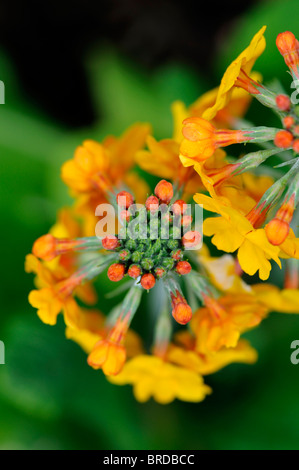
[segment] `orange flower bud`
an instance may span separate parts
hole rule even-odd
[[[171,257],[176,260],[180,260],[182,256],[182,250],[178,249],[173,252],[172,253]]]
[[[46,261],[50,261],[56,257],[57,255],[56,251],[57,239],[53,236],[51,234],[47,234],[37,239],[34,243],[32,250],[33,254],[37,257],[41,259]]]
[[[145,203],[146,209],[152,213],[154,213],[158,211],[159,207],[159,201],[157,197],[152,195],[148,197]]]
[[[156,276],[158,279],[163,278],[166,273],[166,270],[163,268],[156,268],[155,271]]]
[[[177,273],[181,275],[185,275],[189,273],[191,273],[190,272],[192,268],[189,262],[185,261],[179,261],[177,264],[175,269]]]
[[[118,205],[127,209],[134,203],[134,199],[132,195],[128,192],[126,191],[122,191],[118,193],[116,197],[117,203]]]
[[[109,235],[104,238],[103,237],[102,244],[103,248],[107,250],[113,250],[119,245],[119,241],[117,237],[112,235]]]
[[[296,125],[294,128],[293,133],[297,136],[299,136],[299,125]]]
[[[162,180],[156,185],[155,190],[155,194],[159,199],[162,203],[169,204],[169,203],[173,196],[173,185],[165,180]]]
[[[186,300],[178,290],[177,290],[175,294],[171,293],[172,316],[178,323],[184,325],[188,323],[191,320],[192,316],[192,310],[190,306],[188,304]]]
[[[299,153],[299,139],[295,139],[297,140],[294,140],[293,144],[293,148],[294,152]]]
[[[266,225],[265,229],[266,235],[270,243],[275,246],[278,246],[282,244],[288,236],[290,228],[288,224],[282,220],[278,219],[279,218],[274,218]]]
[[[172,311],[172,315],[175,320],[180,324],[184,325],[188,323],[191,320],[192,316],[192,311],[191,307],[187,304],[183,303],[180,303],[176,305]]]
[[[288,31],[281,33],[277,36],[276,43],[277,47],[279,51],[282,55],[284,59],[286,64],[295,75],[298,76],[298,70],[297,68],[299,64],[299,59],[298,42],[295,37],[293,33]]]
[[[177,200],[173,203],[172,207],[173,213],[176,215],[183,215],[187,208],[187,206],[184,200]]]
[[[285,202],[284,202],[278,211],[274,219],[273,219],[266,225],[265,229],[266,235],[270,243],[275,246],[278,246],[282,244],[288,236],[290,228],[290,223],[292,220],[295,208],[295,196],[294,194]]]
[[[182,242],[185,248],[188,249],[195,248],[201,241],[202,236],[201,235],[199,232],[195,231],[188,231],[182,238]]]
[[[283,124],[286,129],[288,129],[292,127],[294,125],[295,121],[294,117],[290,116],[286,116],[283,120]]]
[[[125,267],[123,264],[119,263],[113,263],[108,269],[108,277],[111,281],[116,282],[120,281],[124,276],[125,272]]]
[[[131,265],[128,270],[128,275],[134,279],[137,279],[141,274],[141,270],[140,266],[136,265]]]
[[[293,136],[290,132],[285,130],[282,130],[278,132],[277,133],[274,140],[274,144],[279,148],[289,148],[292,144],[293,140]]]
[[[291,106],[291,102],[289,97],[288,96],[283,94],[278,94],[275,99],[277,107],[282,111],[287,111],[289,110]]]
[[[148,290],[154,287],[154,286],[156,282],[155,278],[152,273],[147,273],[143,275],[141,279],[141,284],[144,289]]]

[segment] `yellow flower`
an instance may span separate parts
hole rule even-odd
[[[271,269],[271,264],[268,260],[273,259],[281,268],[281,263],[279,259],[279,247],[276,247],[269,243],[264,229],[255,229],[246,217],[232,207],[226,206],[219,201],[200,194],[195,194],[194,199],[198,204],[202,204],[205,209],[220,214],[220,217],[216,217],[205,219],[203,226],[204,235],[213,236],[212,243],[220,250],[230,253],[238,250],[238,260],[242,269],[248,274],[253,275],[258,271],[261,279],[266,280],[269,276]]]
[[[252,68],[256,60],[264,51],[266,43],[263,35],[266,28],[264,25],[253,38],[249,45],[231,64],[227,69],[221,81],[215,104],[204,112],[203,117],[208,120],[213,119],[217,113],[225,107],[230,99],[234,87],[241,71],[245,71],[246,75],[250,74]]]
[[[80,318],[80,321],[76,328],[67,327],[65,333],[67,338],[76,342],[86,353],[90,354],[97,342],[104,338],[108,334],[107,326],[105,326],[105,317],[99,310],[90,310],[82,309],[83,314]],[[143,353],[142,341],[137,333],[131,329],[129,329],[124,340],[124,344],[128,357],[132,357]]]
[[[266,306],[269,310],[284,313],[292,313],[299,314],[299,289],[283,289],[281,290],[276,286],[268,284],[257,284],[252,287],[257,299]]]
[[[176,337],[180,345],[171,344],[167,352],[167,360],[182,367],[192,370],[202,375],[206,375],[214,373],[232,363],[242,363],[253,364],[257,359],[257,351],[252,347],[248,341],[241,339],[234,348],[222,348],[215,352],[208,352],[207,354],[197,353],[195,349],[195,337],[194,340],[189,332],[183,332],[183,335],[178,334]],[[180,338],[181,336],[185,337],[189,335],[190,339],[186,340],[193,343],[190,349],[185,347],[185,344],[180,344]]]
[[[205,296],[205,307],[199,309],[195,312],[191,321],[191,328],[196,338],[195,350],[199,353],[204,354],[208,354],[214,351],[219,351],[222,347],[235,348],[242,333],[258,325],[268,312],[268,308],[257,300],[255,296],[247,293],[241,293],[239,294],[228,294],[223,296],[216,300],[209,297]]]
[[[133,167],[134,163],[135,153],[144,145],[146,137],[150,131],[150,127],[146,124],[135,124],[128,129],[119,139],[113,136],[107,137],[102,144],[89,140],[84,141],[82,146],[77,148],[73,159],[68,161],[62,166],[61,175],[64,182],[77,194],[86,194],[95,193],[99,195],[105,195],[113,186],[117,186],[121,183],[126,172]]]
[[[77,296],[83,300],[97,300],[90,295],[90,286],[86,292],[87,282],[83,287],[81,284],[82,278],[70,275],[63,267],[59,265],[51,269],[41,262],[33,255],[31,254],[26,256],[25,267],[25,271],[37,274],[36,283],[38,290],[34,290],[29,293],[29,302],[33,307],[37,308],[37,313],[40,319],[45,323],[51,325],[56,324],[58,314],[62,311],[64,315],[65,323],[72,327],[76,327],[80,320],[81,312],[80,308],[72,296],[75,291]]]
[[[225,107],[217,112],[212,121],[214,126],[220,128],[231,127],[236,119],[244,116],[251,102],[252,98],[246,91],[240,88],[233,88],[230,99]],[[203,117],[206,110],[214,105],[218,95],[219,87],[218,87],[207,92],[198,98],[188,109],[188,116]],[[261,81],[261,75],[257,73],[252,73],[252,79]]]
[[[204,245],[198,253],[198,258],[200,263],[208,274],[209,278],[219,291],[231,293],[250,292],[251,288],[244,282],[240,276],[240,268],[238,268],[237,263],[234,257],[228,254],[218,257],[211,257],[209,251],[205,245]]]
[[[133,385],[134,397],[141,402],[145,402],[152,397],[160,404],[167,404],[171,402],[176,398],[183,401],[194,402],[199,402],[203,400],[207,394],[211,393],[211,388],[204,384],[202,377],[193,371],[171,364],[156,356],[144,355],[140,355],[127,362],[120,374],[115,377],[109,377],[109,381],[115,384],[120,385],[130,384]]]

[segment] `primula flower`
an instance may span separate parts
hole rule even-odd
[[[257,359],[257,353],[241,335],[256,326],[272,311],[277,310],[283,313],[299,313],[299,240],[298,236],[299,162],[299,116],[290,97],[270,90],[259,83],[251,73],[251,68],[265,47],[264,26],[255,36],[249,46],[227,70],[219,88],[205,94],[188,107],[180,102],[173,103],[174,129],[172,137],[156,141],[148,124],[134,124],[118,138],[109,136],[100,143],[87,139],[75,152],[74,158],[63,164],[62,177],[75,200],[74,205],[59,212],[57,221],[50,231],[38,238],[26,260],[25,271],[35,273],[36,289],[29,294],[29,300],[43,322],[54,326],[61,311],[66,325],[66,337],[78,343],[87,355],[87,363],[96,370],[101,369],[110,382],[118,385],[131,384],[137,400],[144,402],[152,397],[162,405],[177,399],[198,403],[211,393],[210,387],[204,383],[202,376],[211,374],[234,362],[253,364]],[[244,126],[241,120],[252,97],[273,110],[282,123],[279,128]],[[132,328],[144,295],[148,297],[146,314],[150,312],[152,319],[142,321],[142,325],[153,324],[152,344],[145,349],[141,338]],[[298,41],[288,32],[278,38],[277,44],[294,78],[297,72]],[[97,309],[96,278],[105,271],[108,277],[101,287],[113,290],[107,294],[111,298],[124,294],[122,300],[107,313]],[[243,274],[254,275],[257,271],[262,281],[270,276],[272,260],[284,268],[284,289],[271,284],[245,282]],[[225,153],[221,148],[237,143],[248,143],[263,147],[237,158]],[[217,216],[204,219],[202,235],[197,218],[199,206],[186,204],[186,199],[195,194],[194,201]],[[135,168],[136,162],[145,170],[162,178],[151,190]],[[212,243],[227,254],[212,256],[203,241],[203,234],[212,237]],[[102,202],[113,209],[104,219]],[[269,163],[275,155],[275,165],[269,174]],[[105,223],[108,229],[99,234],[98,227]],[[93,307],[89,310],[82,303]]]
[[[196,337],[188,332],[183,332],[183,334],[177,334],[175,338],[175,343],[170,344],[167,354],[168,361],[196,372],[202,375],[206,375],[214,373],[232,363],[243,363],[252,364],[256,362],[257,358],[257,351],[252,347],[248,341],[241,339],[234,348],[221,347],[217,352],[208,352],[205,354],[197,352],[196,347]]]
[[[163,404],[167,404],[177,398],[183,401],[196,402],[202,401],[207,395],[211,393],[211,388],[204,384],[202,377],[191,370],[166,362],[159,357],[146,355],[141,355],[130,360],[125,366],[120,374],[108,380],[117,385],[132,384],[135,398],[141,402],[145,402],[152,397],[159,403]]]
[[[234,294],[228,294],[216,300],[208,297],[205,298],[206,307],[196,311],[191,322],[191,328],[196,337],[196,341],[195,350],[200,353],[207,354],[214,351],[217,351],[223,347],[234,348],[237,344],[242,333],[258,325],[266,315],[268,310],[263,304],[259,303],[253,295],[244,293],[238,295]]]
[[[221,81],[216,100],[213,106],[205,111],[203,115],[204,118],[210,120],[222,109],[226,106],[230,99],[233,90],[235,86],[243,85],[241,83],[237,83],[245,79],[245,83],[242,87],[250,86],[250,80],[248,77],[255,62],[259,56],[263,53],[266,44],[264,34],[266,26],[263,26],[255,35],[249,45],[231,64],[226,71]]]

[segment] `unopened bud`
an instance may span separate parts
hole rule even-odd
[[[117,203],[120,207],[125,207],[123,208],[127,209],[134,203],[134,199],[132,195],[128,192],[126,191],[122,191],[118,193],[116,197]]]
[[[293,140],[293,136],[290,132],[285,130],[282,130],[278,132],[277,133],[274,140],[274,144],[279,148],[285,148],[285,149],[289,148],[292,144]]]
[[[165,180],[162,180],[156,185],[155,190],[155,194],[159,199],[162,203],[169,204],[173,196],[173,185]]]
[[[141,268],[140,266],[136,264],[132,264],[129,268],[128,270],[128,274],[131,278],[136,279],[141,275]]]
[[[278,94],[275,99],[278,109],[282,111],[287,111],[289,110],[291,106],[291,102],[289,97],[288,96],[283,94]]]
[[[155,278],[152,273],[147,273],[143,275],[141,279],[141,284],[144,289],[149,290],[153,288],[156,282]]]
[[[112,235],[107,235],[102,241],[103,248],[107,250],[114,250],[119,245],[119,241],[117,237]]]
[[[192,268],[189,262],[185,261],[179,261],[177,264],[175,269],[177,273],[181,275],[185,275],[189,273],[191,273],[190,272]]]
[[[116,282],[120,281],[124,276],[125,272],[125,267],[123,264],[117,263],[113,263],[108,269],[108,277],[111,281]]]

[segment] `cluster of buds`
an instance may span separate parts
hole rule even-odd
[[[173,185],[162,179],[156,186],[154,194],[148,197],[144,206],[134,204],[134,197],[125,190],[117,194],[117,203],[120,209],[120,215],[123,225],[120,229],[118,235],[110,235],[103,238],[102,243],[104,249],[117,253],[118,261],[110,266],[108,270],[108,278],[114,282],[120,281],[126,274],[130,277],[139,281],[142,287],[147,290],[152,289],[158,279],[164,279],[171,271],[181,275],[187,275],[191,270],[191,265],[188,261],[183,259],[186,250],[200,248],[201,234],[197,231],[191,229],[192,215],[188,214],[188,205],[181,199],[176,200],[171,204],[173,196]]]

